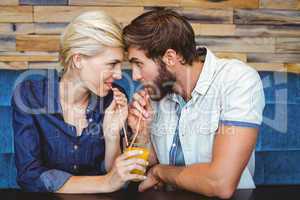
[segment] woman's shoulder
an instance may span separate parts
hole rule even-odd
[[[40,77],[32,79],[25,79],[17,84],[16,85],[12,95],[11,103],[12,101],[12,106],[21,105],[34,109],[40,108],[44,108],[48,101],[51,101],[57,92],[56,93],[57,87],[57,83],[55,82],[58,82],[57,78],[53,76],[52,78],[49,76],[40,76]],[[52,73],[52,71],[47,70],[46,72],[48,73]]]

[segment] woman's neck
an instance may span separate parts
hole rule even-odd
[[[61,80],[59,85],[59,89],[60,99],[62,103],[69,106],[73,106],[76,108],[81,109],[85,109],[88,103],[89,96],[90,94],[88,89],[83,85],[81,80],[76,76],[73,75],[69,73],[65,74],[64,74]]]

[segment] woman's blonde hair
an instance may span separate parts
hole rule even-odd
[[[122,29],[119,23],[114,19],[105,13],[101,11],[90,11],[84,13],[73,19],[69,25],[65,29],[61,36],[60,41],[60,46],[59,59],[61,64],[64,68],[64,71],[67,71],[73,64],[72,58],[74,54],[80,54],[86,56],[93,56],[103,51],[105,47],[119,47],[124,48],[122,37]]]

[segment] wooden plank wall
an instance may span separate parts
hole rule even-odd
[[[58,60],[59,36],[66,25],[73,17],[85,11],[92,10],[104,10],[118,20],[124,25],[143,12],[160,7],[166,7],[174,9],[186,17],[192,25],[196,33],[196,40],[198,45],[207,46],[216,53],[219,57],[240,59],[259,70],[283,71],[300,72],[300,0],[193,0],[71,0],[0,0],[0,68],[11,69],[44,68],[59,68]]]

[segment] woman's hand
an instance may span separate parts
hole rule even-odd
[[[106,140],[113,141],[119,141],[120,137],[120,131],[124,125],[128,115],[128,110],[127,99],[125,95],[116,88],[112,88],[113,92],[113,100],[110,105],[105,111],[105,113],[103,123],[103,127],[104,137]]]
[[[137,156],[142,154],[144,152],[136,150],[132,150],[134,151],[130,151],[126,152],[117,158],[112,169],[108,174],[108,186],[112,192],[118,190],[123,187],[126,182],[134,180],[135,181],[144,181],[147,177],[142,175],[134,174],[129,173],[134,169],[137,169],[141,171],[145,172],[148,164],[148,162],[142,159],[133,157],[133,156]]]

